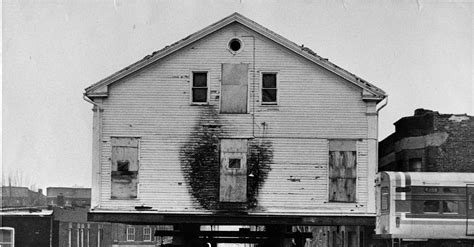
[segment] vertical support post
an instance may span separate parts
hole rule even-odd
[[[102,99],[98,98],[93,100],[96,104],[93,108],[93,132],[92,155],[92,179],[91,202],[91,208],[99,206],[100,202],[100,167],[101,162],[100,161],[102,147],[101,149],[102,142],[101,144],[102,136],[102,111],[101,107],[102,103]]]
[[[378,170],[378,113],[376,107],[376,102],[366,102],[367,108],[366,117],[367,115],[368,131],[367,137],[368,153],[368,168],[367,166],[368,176],[368,190],[367,198],[368,196],[367,209],[368,213],[376,213],[375,202],[375,180],[376,174]]]

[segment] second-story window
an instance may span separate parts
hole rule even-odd
[[[135,228],[131,226],[127,227],[126,233],[127,237],[127,241],[135,241]]]
[[[192,75],[192,103],[202,104],[208,102],[208,73],[206,72],[193,72]]]
[[[277,103],[277,73],[262,73],[262,83],[261,100],[262,104],[267,105],[276,105]]]

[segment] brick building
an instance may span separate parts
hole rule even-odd
[[[66,206],[79,207],[90,207],[91,197],[91,188],[87,188],[65,187],[47,187],[47,197],[48,205]]]
[[[2,186],[1,196],[1,208],[20,207],[29,207],[46,206],[46,196],[42,194],[42,190],[40,188],[37,192],[33,191],[26,187],[8,186]]]
[[[395,127],[395,132],[380,142],[379,149],[379,171],[413,171],[436,172],[474,172],[474,117],[464,114],[441,114],[435,111],[423,109],[417,109],[413,116],[404,117],[394,123]]]

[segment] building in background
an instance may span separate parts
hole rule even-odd
[[[47,199],[48,205],[62,206],[75,207],[90,207],[91,197],[91,188],[64,187],[47,187]]]
[[[108,247],[112,246],[112,226],[110,223],[92,222],[87,222],[87,208],[71,208],[51,207],[47,210],[38,208],[16,209],[3,209],[0,213],[1,223],[1,227],[9,227],[14,229],[15,246],[60,247]]]
[[[177,246],[197,246],[208,240],[212,246],[222,243],[258,243],[262,246],[289,246],[293,240],[302,245],[301,239],[312,236],[315,247],[318,235],[330,246],[338,246],[342,243],[352,243],[362,247],[375,222],[375,178],[377,167],[378,112],[386,95],[384,91],[330,62],[306,47],[298,45],[239,14],[235,13],[149,56],[86,88],[85,99],[93,104],[93,164],[91,220],[118,223],[152,225],[175,225],[168,234],[177,236],[173,240]],[[265,232],[227,231],[210,232],[202,230],[201,225],[264,225]],[[293,230],[295,226],[313,226],[313,230],[303,233]]]
[[[39,189],[38,192],[33,191],[26,187],[8,186],[2,186],[1,197],[1,204],[2,202],[1,208],[7,208],[30,207],[39,207],[46,206],[46,196],[42,194],[42,189]]]
[[[435,111],[421,109],[417,109],[413,116],[404,117],[394,123],[395,127],[395,132],[380,142],[379,149],[379,171],[412,171],[435,172],[474,172],[474,117],[464,114],[441,114]]]
[[[172,242],[172,237],[166,236],[155,236],[155,231],[168,231],[173,230],[173,226],[161,225],[130,225],[114,223],[112,225],[112,230],[113,246],[115,247],[125,246],[129,247],[133,246],[142,247],[169,246],[171,246]]]
[[[48,210],[34,209],[30,208],[21,210],[19,209],[8,211],[3,211],[4,209],[0,212],[0,227],[14,228],[14,235],[15,246],[35,246],[42,247],[59,246],[53,244],[57,239],[57,232],[54,231],[58,224],[54,222],[53,210]]]

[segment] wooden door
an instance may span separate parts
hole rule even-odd
[[[221,95],[221,104],[220,113],[229,113],[238,114],[247,113],[248,91],[248,64],[222,64],[222,72]]]
[[[247,139],[221,139],[221,153],[220,176],[220,183],[219,198],[221,202],[247,202]]]

